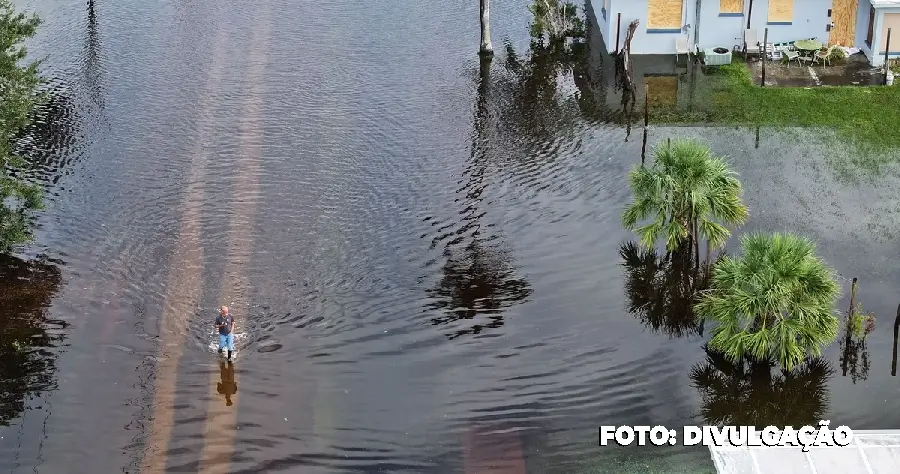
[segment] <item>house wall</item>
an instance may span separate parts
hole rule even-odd
[[[597,28],[601,33],[609,53],[615,51],[615,15],[611,11],[611,4],[613,0],[592,0],[585,0],[585,9],[589,8],[593,10],[592,14],[596,20]],[[594,9],[594,3],[596,3],[596,9]]]
[[[773,43],[788,42],[808,38],[815,38],[826,43],[830,37],[827,28],[831,21],[828,15],[828,11],[832,6],[831,0],[794,0],[792,16],[790,24],[783,24],[783,22],[768,22],[769,0],[754,0],[751,18],[751,28],[755,28],[758,33],[759,41],[763,40],[765,29],[768,28],[768,42]]]
[[[868,57],[872,65],[877,67],[884,65],[884,58],[887,28],[892,28],[891,37],[891,41],[889,57],[893,58],[900,57],[900,7],[892,7],[890,8],[880,8],[876,9],[875,22],[875,29],[873,33],[873,39],[872,43],[874,51],[869,51]]]
[[[682,29],[648,30],[648,0],[608,0],[610,4],[607,14],[609,20],[607,42],[610,51],[615,50],[616,14],[622,12],[622,42],[628,24],[633,20],[639,20],[640,24],[632,42],[632,53],[637,54],[673,54],[675,50],[675,40],[678,35],[686,34],[691,44],[694,39],[694,29],[699,26],[699,44],[700,48],[722,47],[731,48],[742,43],[743,33],[747,20],[746,15],[750,0],[744,0],[744,13],[720,13],[720,0],[683,0]],[[756,29],[761,42],[765,28],[769,28],[769,42],[786,42],[806,38],[817,38],[823,42],[828,40],[827,26],[830,22],[828,11],[832,6],[832,0],[794,0],[793,13],[790,24],[769,24],[768,17],[769,0],[753,0],[751,19],[751,28]],[[696,1],[701,2],[699,25],[696,25]],[[594,2],[594,9],[604,0],[585,0]],[[860,0],[861,4],[868,0]]]
[[[859,0],[859,8],[857,14],[857,21],[855,33],[855,46],[860,48],[865,55],[871,60],[872,55],[869,47],[866,43],[868,33],[871,4],[869,0]]]

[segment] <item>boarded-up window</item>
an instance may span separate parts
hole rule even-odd
[[[891,29],[891,35],[890,52],[893,53],[900,52],[900,14],[896,13],[885,13],[883,16],[881,37],[880,40],[880,46],[878,50],[879,53],[883,53],[887,48],[887,33],[888,29]]]
[[[876,12],[873,6],[870,8],[869,23],[866,44],[871,48],[872,44],[874,31],[875,15]]]
[[[720,0],[720,13],[743,13],[743,0]]]
[[[644,81],[647,86],[648,100],[648,105],[655,107],[668,107],[675,106],[677,102],[678,76],[644,76]]]
[[[650,29],[682,29],[683,5],[683,0],[648,0],[648,18],[647,27]]]
[[[793,14],[793,6],[794,0],[769,0],[768,11],[768,22],[787,23],[792,22]]]

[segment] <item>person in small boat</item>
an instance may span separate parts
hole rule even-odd
[[[226,348],[228,361],[232,359],[234,348],[234,318],[229,312],[229,308],[226,306],[221,306],[220,312],[215,321],[215,325],[219,333],[219,347],[218,351],[221,355]]]

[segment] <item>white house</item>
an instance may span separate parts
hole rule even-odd
[[[756,30],[760,42],[763,38],[764,30],[768,28],[768,43],[779,43],[811,38],[832,44],[858,48],[864,52],[872,64],[878,66],[883,65],[888,29],[892,29],[889,57],[900,57],[900,0],[588,0],[598,13],[599,28],[611,53],[623,45],[628,24],[635,19],[641,21],[630,46],[633,54],[674,54],[676,39],[680,35],[686,36],[689,44],[697,44],[700,48],[723,47],[730,49],[743,43],[743,34],[746,29]]]

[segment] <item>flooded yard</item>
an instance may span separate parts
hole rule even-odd
[[[858,298],[877,318],[876,328],[850,362],[838,342],[795,374],[776,372],[766,385],[749,373],[724,373],[704,350],[706,337],[673,313],[631,314],[641,291],[630,291],[619,247],[634,238],[621,225],[621,213],[630,198],[626,173],[641,160],[641,126],[623,127],[616,113],[622,98],[594,36],[585,49],[562,58],[528,45],[529,1],[492,2],[496,56],[489,68],[479,68],[477,3],[456,1],[437,4],[324,1],[90,3],[36,0],[23,3],[46,20],[30,51],[43,57],[53,99],[23,145],[34,178],[47,188],[47,209],[39,218],[36,243],[2,265],[0,467],[15,472],[474,472],[501,464],[516,473],[712,472],[706,448],[599,448],[598,425],[679,425],[760,420],[778,423],[822,418],[857,429],[900,428],[900,401],[891,363],[900,271],[892,260],[900,227],[900,179],[887,158],[880,173],[855,181],[834,164],[847,152],[838,132],[776,126],[651,124],[649,146],[682,137],[701,139],[739,171],[751,217],[742,232],[789,230],[811,237],[840,276],[845,309],[851,278],[859,277]],[[216,309],[229,304],[237,320],[238,360],[221,365],[212,350]],[[701,99],[687,70],[659,100]]]

